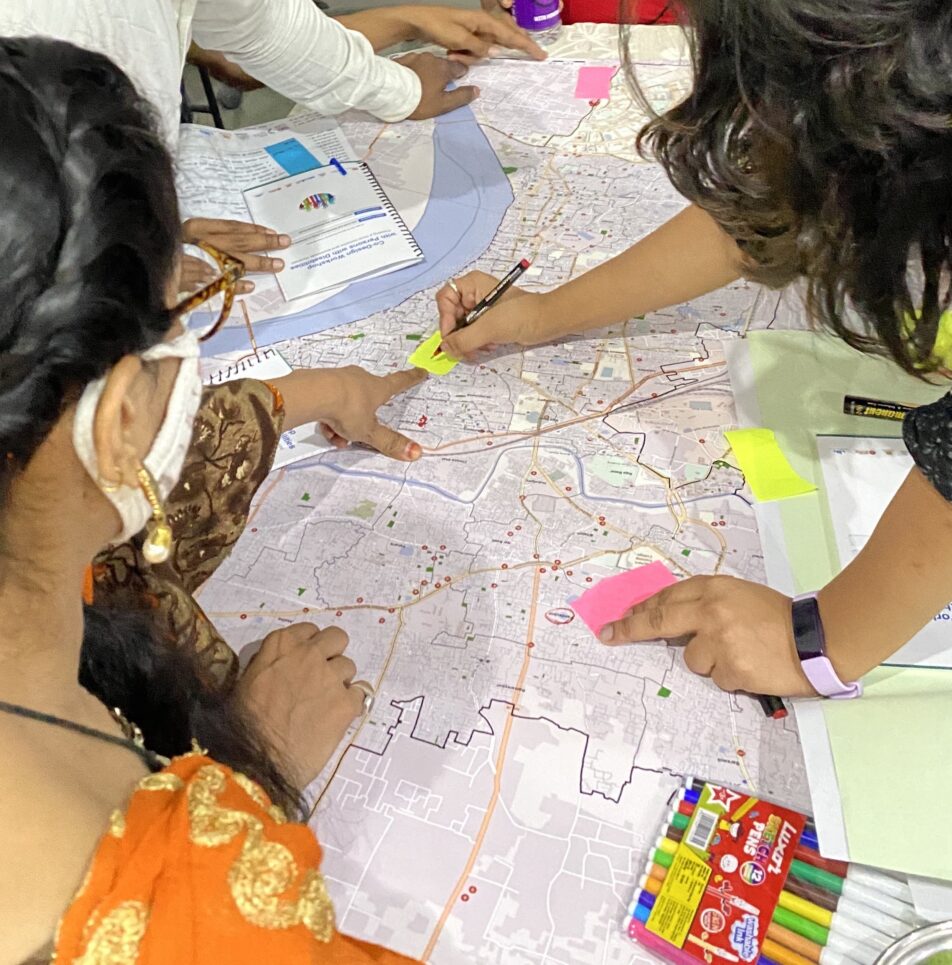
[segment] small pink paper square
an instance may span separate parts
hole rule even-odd
[[[617,66],[584,66],[579,68],[574,98],[588,100],[608,100],[610,97],[612,80],[617,70]]]
[[[620,618],[633,606],[647,599],[666,587],[676,583],[676,579],[662,562],[658,561],[602,580],[586,591],[569,605],[596,635],[607,624]]]

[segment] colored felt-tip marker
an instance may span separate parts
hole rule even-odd
[[[845,414],[854,415],[898,421],[902,421],[909,412],[913,411],[914,407],[895,402],[869,399],[847,395],[844,399],[843,410]]]
[[[484,312],[493,307],[531,265],[530,261],[524,258],[500,280],[498,284],[461,319],[450,334],[470,325],[478,319]],[[442,345],[434,353],[434,357],[442,352]]]
[[[755,695],[766,717],[778,720],[788,717],[788,712],[783,702],[779,697],[768,695]]]

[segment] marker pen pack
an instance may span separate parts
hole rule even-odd
[[[824,859],[819,854],[815,830],[807,815],[733,789],[697,781],[689,783],[676,795],[623,924],[627,935],[665,960],[690,965],[695,963],[819,961],[828,962],[872,962],[888,945],[920,924],[906,881],[881,871]]]

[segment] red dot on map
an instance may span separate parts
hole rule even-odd
[[[536,553],[537,554],[533,554],[533,559],[537,560],[540,559],[540,554]]]
[[[241,615],[240,613],[240,619],[242,620],[246,620],[247,618],[247,614],[242,613]]]
[[[544,573],[546,572],[546,568],[544,567],[539,568],[539,570],[540,573]]]
[[[573,571],[571,570],[567,570],[566,572],[568,576],[572,576],[573,575]]]
[[[491,441],[487,441],[487,446],[491,446],[490,447],[493,445],[493,442]]]
[[[379,624],[383,624],[385,623],[385,619],[384,617],[380,617],[378,621]]]
[[[395,608],[388,608],[388,612],[391,614],[393,614],[395,612]]]
[[[515,527],[516,531],[520,531],[522,530],[522,526],[520,525],[518,525]]]
[[[303,613],[309,613],[309,607],[304,607],[302,610]]]
[[[657,397],[657,393],[651,393],[651,398],[655,398]]]
[[[461,900],[465,902],[467,902],[468,901],[470,896],[468,894],[465,894],[461,895]]]
[[[451,576],[447,576],[443,578],[445,583],[450,583],[452,579]]]
[[[468,890],[470,894],[476,894],[478,890],[476,886],[469,886]]]
[[[590,577],[586,577],[585,580],[585,582],[590,583],[592,582],[592,578]]]
[[[508,569],[508,564],[506,563],[504,563],[500,565],[502,569]]]
[[[436,582],[435,584],[435,588],[438,589],[440,589],[442,585],[442,583],[440,582]]]
[[[426,580],[421,580],[421,586],[426,586],[428,585],[428,581]]]
[[[644,361],[642,357],[637,357],[636,360],[638,362]]]
[[[337,612],[336,610],[336,617],[341,617],[342,615],[342,611],[338,610]]]
[[[254,533],[258,532],[258,528],[257,527],[253,527],[251,530],[252,533]]]
[[[435,562],[439,558],[435,555],[431,556],[431,561]]]
[[[600,399],[598,401],[597,399],[597,404],[601,405],[604,404],[604,400]]]
[[[359,604],[364,602],[364,598],[362,597],[357,597],[355,601]]]
[[[746,756],[746,751],[742,749],[738,749],[737,751],[737,755],[738,757],[742,757]]]
[[[417,589],[413,589],[412,592],[413,595],[417,595],[419,594],[419,590]]]
[[[498,588],[498,584],[494,583],[491,583],[491,588],[494,589]]]
[[[447,547],[445,546],[447,545],[440,545],[440,549],[441,551],[445,551]]]
[[[530,649],[534,648],[535,644],[534,642],[530,641],[529,641],[527,645],[528,648]]]
[[[422,548],[423,551],[427,551],[428,550],[428,546],[424,544],[421,548]]]
[[[537,471],[534,470],[530,472],[531,477],[532,476],[536,476],[537,475]]]
[[[566,492],[571,492],[573,488],[574,487],[568,486],[564,488]]]

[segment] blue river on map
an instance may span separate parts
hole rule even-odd
[[[481,255],[491,243],[514,196],[508,179],[469,106],[435,119],[433,138],[434,159],[431,192],[422,217],[412,233],[424,254],[424,261],[390,274],[354,283],[332,298],[299,313],[254,324],[256,342],[262,347],[292,338],[313,334],[364,318],[394,306],[421,291],[447,280]],[[243,326],[228,326],[214,338],[214,354],[246,348],[249,340]]]

